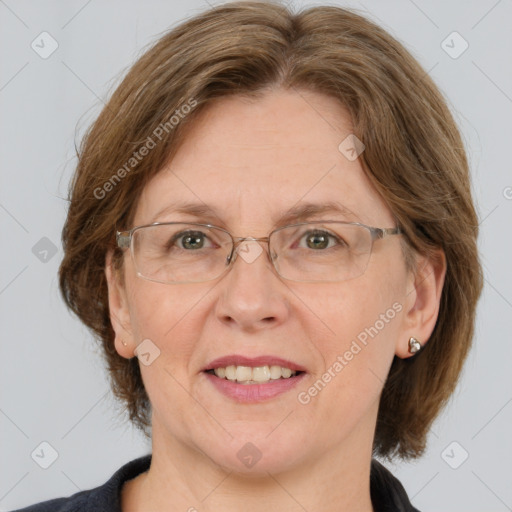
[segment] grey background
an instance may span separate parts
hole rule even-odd
[[[54,497],[67,495],[103,484],[120,465],[151,450],[149,445],[118,415],[110,393],[99,351],[86,329],[67,312],[58,294],[56,275],[61,256],[60,233],[65,217],[67,185],[76,161],[74,154],[75,128],[77,143],[124,72],[151,42],[177,22],[209,6],[203,1],[122,1],[118,0],[28,1],[0,0],[0,153],[1,157],[0,220],[2,238],[0,256],[1,351],[0,400],[0,512]],[[475,344],[452,402],[433,427],[426,455],[415,463],[388,465],[405,485],[414,505],[423,511],[512,511],[512,444],[509,431],[512,421],[511,333],[512,291],[510,225],[512,218],[512,175],[510,165],[512,97],[512,1],[377,1],[329,3],[353,7],[372,18],[405,44],[443,90],[462,130],[471,164],[475,196],[481,222],[481,246],[486,282],[479,308]],[[51,56],[43,60],[30,46],[43,30],[49,32],[59,45]],[[457,58],[450,57],[440,44],[455,30],[469,43],[468,49]],[[48,469],[41,468],[30,455],[35,451],[47,458],[51,452],[39,443],[47,441],[59,455]],[[461,41],[447,39],[454,52],[461,48]],[[297,7],[324,2],[293,3]]]

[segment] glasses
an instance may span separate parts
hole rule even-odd
[[[318,221],[288,225],[274,230],[266,238],[234,237],[225,229],[208,224],[168,222],[139,226],[127,231],[117,231],[116,239],[119,249],[130,249],[137,275],[147,280],[168,284],[205,282],[218,278],[228,271],[239,253],[248,264],[254,261],[263,251],[258,242],[268,242],[268,256],[279,276],[287,280],[306,282],[332,282],[349,280],[360,276],[366,271],[374,241],[401,233],[400,228],[377,228],[358,223],[335,221]],[[242,250],[239,245],[246,241]]]

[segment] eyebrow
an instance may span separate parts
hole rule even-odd
[[[332,201],[322,203],[302,203],[294,206],[288,210],[276,220],[276,224],[283,225],[295,222],[301,222],[316,216],[326,214],[335,214],[343,216],[346,220],[359,220],[358,216],[349,209],[340,203]]]
[[[281,226],[296,222],[298,223],[319,215],[328,214],[334,214],[344,217],[344,219],[354,221],[360,221],[360,218],[352,211],[340,203],[333,201],[319,203],[302,203],[295,205],[273,220],[276,226]],[[211,217],[221,220],[215,209],[203,203],[190,203],[180,202],[164,208],[154,215],[150,223],[158,222],[158,218],[165,214],[177,213],[178,214],[187,214],[198,218]]]

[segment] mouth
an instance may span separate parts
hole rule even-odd
[[[224,367],[217,367],[213,369],[205,370],[205,372],[218,378],[245,385],[263,384],[280,379],[289,379],[304,373],[303,371],[298,371],[285,367],[277,365],[267,365],[254,367],[239,365],[231,365]]]
[[[270,399],[293,388],[307,373],[304,367],[281,358],[269,356],[263,356],[255,358],[233,355],[217,359],[201,370],[217,390],[238,402],[259,402]]]

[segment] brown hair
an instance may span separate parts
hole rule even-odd
[[[236,2],[213,8],[181,24],[163,36],[132,67],[82,141],[76,173],[70,187],[70,206],[63,232],[64,257],[60,269],[60,288],[67,305],[94,333],[102,345],[114,394],[125,405],[131,421],[148,435],[151,406],[142,381],[137,358],[125,359],[116,352],[109,312],[104,258],[108,250],[115,250],[116,262],[122,262],[114,237],[115,227],[128,228],[143,187],[174,155],[186,129],[207,104],[222,96],[241,94],[257,96],[274,87],[310,90],[335,97],[350,110],[354,133],[367,146],[360,160],[368,175],[401,225],[409,245],[421,254],[432,255],[435,248],[442,248],[446,254],[447,270],[437,323],[427,346],[410,360],[395,357],[382,393],[374,443],[374,453],[383,456],[418,457],[424,450],[427,431],[454,389],[473,337],[476,304],[483,284],[476,243],[478,223],[471,195],[467,159],[459,131],[442,95],[427,74],[403,46],[381,28],[350,10],[336,7],[314,7],[295,14],[282,5],[266,2]],[[156,144],[142,157],[141,147],[152,142]],[[185,104],[196,106],[186,116]]]

